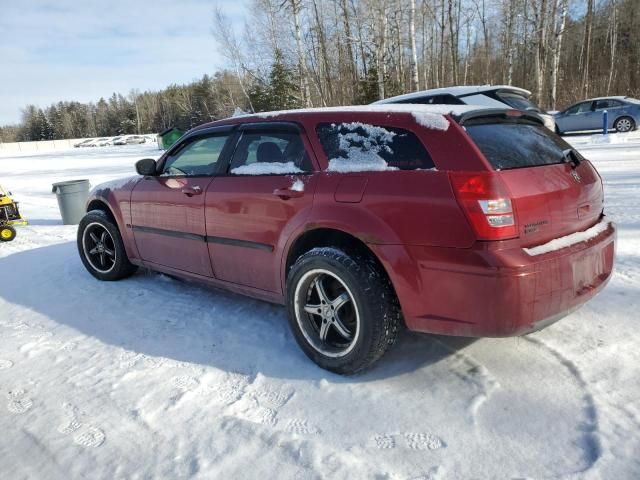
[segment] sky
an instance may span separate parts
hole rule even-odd
[[[115,92],[126,94],[133,90],[161,89],[173,83],[185,83],[225,66],[225,61],[218,51],[212,35],[213,11],[216,4],[220,5],[234,24],[242,25],[245,9],[244,0],[102,0],[0,0],[0,125],[19,123],[22,109],[28,104],[44,107],[61,100],[96,101]]]

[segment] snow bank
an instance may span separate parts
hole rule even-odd
[[[542,245],[531,248],[524,248],[524,251],[531,256],[536,256],[562,249],[579,243],[589,241],[608,229],[610,225],[610,222],[601,222],[584,231],[571,234],[551,241]]]
[[[611,145],[619,145],[623,146],[627,144],[640,144],[640,131],[631,131],[633,132],[621,133],[609,133],[608,135],[596,134],[589,134],[574,136],[564,136],[563,139],[568,143],[576,147],[587,148],[587,149],[591,146],[594,148],[606,148]]]
[[[276,162],[264,163],[255,163],[238,167],[232,169],[231,173],[239,175],[258,175],[281,174],[290,174],[303,173],[303,171],[297,167],[293,162]]]

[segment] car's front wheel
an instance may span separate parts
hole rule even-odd
[[[614,127],[617,132],[622,133],[628,132],[635,129],[635,124],[634,120],[630,117],[621,117],[614,122]]]
[[[100,280],[107,281],[118,280],[132,275],[137,269],[128,259],[120,233],[116,224],[103,210],[92,210],[85,215],[79,224],[77,238],[77,245],[81,259],[85,267],[92,275]]]
[[[400,312],[395,295],[387,278],[378,265],[368,257],[352,255],[334,248],[316,248],[302,255],[292,267],[287,279],[287,302],[290,326],[298,343],[307,356],[322,368],[341,374],[352,374],[367,368],[378,360],[395,341],[400,321]]]

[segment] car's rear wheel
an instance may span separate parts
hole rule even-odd
[[[3,225],[1,226],[0,227],[0,241],[5,242],[12,241],[16,236],[16,231],[12,226],[8,225]]]
[[[293,265],[287,279],[287,302],[290,326],[298,343],[307,356],[323,368],[341,374],[352,374],[367,368],[378,360],[395,341],[400,320],[400,313],[396,298],[387,278],[376,263],[367,257],[352,255],[334,248],[316,248],[302,255]]]
[[[621,117],[615,121],[614,126],[617,132],[622,133],[631,131],[635,129],[635,124],[634,120],[630,117]]]
[[[137,269],[128,259],[120,233],[116,224],[103,210],[94,210],[87,213],[78,226],[77,244],[81,259],[86,269],[95,277],[104,281],[118,280],[132,275]]]

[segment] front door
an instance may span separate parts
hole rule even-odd
[[[220,158],[229,135],[228,131],[209,131],[208,133],[190,137],[172,148],[159,164],[159,175],[146,177],[136,185],[132,193],[131,202],[132,225],[136,245],[143,261],[208,277],[213,276],[206,240],[205,214],[204,209],[205,192],[212,181]]]
[[[594,113],[592,109],[593,102],[589,101],[575,105],[566,111],[561,122],[559,122],[559,127],[561,131],[579,131],[597,128],[592,126]]]
[[[260,124],[249,124],[240,128],[227,174],[216,177],[209,186],[206,196],[206,215],[208,247],[216,278],[230,282],[272,292],[280,292],[280,266],[278,253],[287,237],[287,232],[303,223],[311,208],[316,178],[313,172],[311,150],[304,133],[294,124],[276,122]]]

